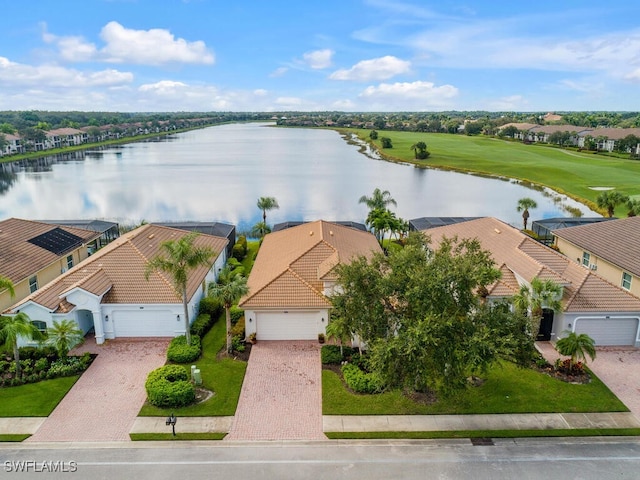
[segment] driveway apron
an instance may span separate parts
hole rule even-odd
[[[87,338],[86,343],[74,350],[71,354],[81,354],[87,351],[98,355],[97,357],[34,435],[25,441],[30,442],[73,441],[127,441],[135,419],[146,398],[144,383],[149,372],[165,363],[169,338],[121,339],[111,340],[102,345],[96,345],[94,338]]]
[[[252,348],[233,425],[229,434],[224,440],[312,440],[327,439],[322,430],[321,365],[320,356],[320,344],[312,341],[259,341]]]

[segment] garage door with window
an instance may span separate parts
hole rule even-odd
[[[596,346],[620,346],[635,345],[635,342],[638,330],[638,318],[628,317],[612,318],[607,319],[601,318],[583,318],[575,320],[575,332],[578,334],[585,333],[594,339]]]
[[[177,321],[176,314],[169,310],[119,310],[112,313],[114,325],[115,337],[173,337],[179,332],[184,333],[184,321]]]
[[[288,313],[282,312],[256,312],[256,318],[257,322],[256,327],[258,340],[317,340],[318,334],[323,331],[322,322],[322,313],[318,311],[289,311]]]

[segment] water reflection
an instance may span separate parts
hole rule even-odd
[[[234,223],[241,232],[262,219],[255,200],[262,196],[276,196],[281,208],[268,213],[267,223],[314,219],[364,221],[367,207],[357,203],[360,196],[370,194],[376,187],[389,190],[398,203],[397,214],[406,219],[427,216],[493,216],[518,226],[522,220],[516,209],[517,200],[525,196],[533,198],[540,206],[532,212],[532,219],[566,215],[560,204],[578,207],[587,215],[598,215],[574,201],[561,196],[560,203],[543,192],[530,189],[516,183],[451,172],[423,169],[373,159],[359,152],[359,146],[345,141],[336,131],[274,128],[259,124],[230,124],[183,133],[155,141],[143,142],[2,165],[14,175],[1,191],[0,217],[77,219],[86,218],[102,218],[122,222],[195,220]]]

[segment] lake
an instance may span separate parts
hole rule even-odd
[[[388,189],[399,205],[393,209],[400,218],[409,219],[427,216],[492,216],[521,227],[521,214],[516,211],[517,200],[528,196],[538,202],[538,208],[531,211],[531,220],[569,215],[561,209],[562,204],[580,208],[585,216],[600,216],[588,208],[566,197],[530,189],[515,182],[444,171],[425,169],[373,159],[359,152],[358,146],[348,143],[336,131],[315,129],[276,128],[264,123],[245,123],[215,126],[149,141],[10,164],[0,164],[0,218],[49,219],[104,219],[132,225],[141,221],[216,221],[238,225],[238,231],[248,230],[262,218],[255,204],[260,196],[275,196],[281,208],[267,213],[267,223],[304,220],[344,220],[364,222],[368,209],[357,201],[363,195],[370,195],[375,188]]]

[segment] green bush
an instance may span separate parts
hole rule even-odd
[[[363,393],[372,394],[381,392],[383,388],[382,382],[378,376],[372,373],[366,373],[361,370],[355,365],[348,363],[342,366],[342,371],[345,382],[352,391],[359,393]]]
[[[233,246],[232,251],[232,258],[237,259],[235,260],[241,261],[245,258],[246,252],[242,245],[238,243],[237,243]]]
[[[321,349],[321,360],[322,364],[339,364],[343,362],[343,357],[340,351],[340,347],[336,345],[324,345]]]
[[[185,335],[182,335],[174,338],[171,342],[167,350],[167,360],[176,363],[189,363],[194,361],[200,357],[201,351],[201,341],[199,336],[195,335],[191,335],[191,345],[187,344]]]
[[[238,320],[236,324],[232,326],[231,332],[232,336],[240,336],[243,340],[245,337],[245,320],[244,316]]]
[[[232,351],[240,352],[244,352],[246,348],[244,341],[244,336],[236,335],[232,337]]]
[[[240,319],[244,317],[244,310],[236,306],[232,306],[230,309],[231,322],[235,325]]]
[[[199,304],[199,314],[209,314],[214,324],[223,312],[223,306],[219,301],[214,299],[210,297],[203,297]]]
[[[49,346],[37,347],[30,346],[28,347],[21,347],[19,350],[20,360],[38,360],[42,358],[48,358],[50,362],[58,359],[58,354],[56,350],[53,346]]]
[[[191,326],[190,329],[191,334],[199,336],[201,339],[210,330],[214,323],[214,321],[210,315],[206,313],[201,313],[194,321]]]
[[[153,405],[159,407],[179,407],[189,405],[195,401],[195,387],[189,382],[189,375],[185,367],[178,365],[165,365],[149,373],[145,386],[149,402]]]

